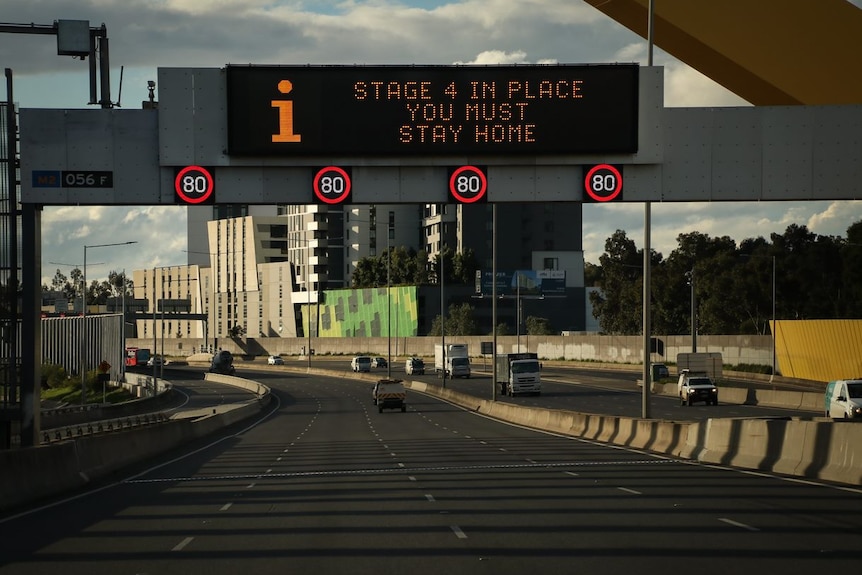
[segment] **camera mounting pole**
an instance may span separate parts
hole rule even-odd
[[[88,20],[57,20],[52,25],[32,24],[16,24],[0,23],[0,33],[36,34],[57,36],[57,55],[69,55],[85,60],[89,55],[90,87],[90,104],[97,104],[106,109],[114,107],[110,97],[110,76],[109,43],[106,27],[104,23],[99,27],[90,27]],[[97,92],[101,93],[97,100]]]

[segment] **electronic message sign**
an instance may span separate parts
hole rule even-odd
[[[589,65],[455,66],[227,66],[226,71],[228,107],[228,155],[244,156],[327,155],[556,154],[609,153],[636,153],[638,141],[638,66],[634,64],[601,64]]]

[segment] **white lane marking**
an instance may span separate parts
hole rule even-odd
[[[467,535],[457,526],[451,526],[452,531],[454,532],[457,538],[462,539],[466,539]]]
[[[436,501],[433,495],[429,494],[424,495],[429,502],[434,502]]]
[[[414,481],[414,482],[418,480],[413,476],[408,476],[408,480],[410,481]]]
[[[282,461],[282,457],[279,457],[275,460],[278,462]]]
[[[272,473],[272,469],[271,468],[267,470],[266,473],[267,474],[268,474]]]
[[[738,527],[752,532],[759,532],[760,529],[726,518],[719,518],[719,521],[723,522],[732,526]]]
[[[638,491],[631,489],[623,487],[618,487],[617,489],[621,491],[635,495],[641,495],[642,493]]]
[[[383,474],[392,472],[392,468],[368,468],[366,469],[347,469],[326,471],[318,470],[274,473],[265,476],[260,474],[249,475],[245,474],[210,476],[196,476],[142,479],[128,479],[123,481],[124,484],[135,484],[177,482],[195,482],[254,479],[274,479],[290,477],[341,476]],[[679,463],[673,460],[653,459],[647,460],[623,461],[587,461],[532,464],[525,463],[521,464],[479,465],[437,466],[414,468],[412,472],[433,471],[509,469],[523,469],[536,468],[547,469],[563,467],[598,467],[644,465],[652,466]],[[403,463],[398,463],[398,467],[405,467]]]
[[[524,460],[528,462],[533,464],[538,463],[535,460],[528,458]]]
[[[188,537],[184,539],[173,548],[172,547],[172,551],[180,551],[193,541],[194,537]]]
[[[577,473],[569,471],[565,471],[564,473],[569,475],[572,476],[577,477],[580,475]]]
[[[226,511],[232,506],[232,502],[231,502],[224,504],[220,509],[220,511]]]
[[[256,483],[251,483],[245,488],[247,489],[251,489],[255,487],[256,485]]]
[[[483,440],[482,441],[481,439],[480,444],[485,445],[487,445],[487,442]]]

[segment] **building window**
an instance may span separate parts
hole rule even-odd
[[[559,269],[559,265],[558,258],[543,258],[543,269],[554,270]]]

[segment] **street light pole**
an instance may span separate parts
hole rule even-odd
[[[691,290],[691,321],[692,353],[697,353],[697,334],[696,305],[695,282],[695,272],[693,266],[689,273],[689,277]]]
[[[87,269],[87,250],[91,248],[96,248],[136,244],[138,241],[127,241],[114,243],[91,245],[83,245],[83,266],[82,277],[83,281],[82,298],[82,318],[83,322],[82,329],[82,339],[80,364],[81,374],[81,404],[85,406],[86,390],[86,355],[89,333],[87,327],[87,303],[86,299],[87,285],[86,271]]]
[[[446,357],[445,332],[445,310],[444,287],[444,244],[441,240],[440,259],[440,295],[441,317],[441,325],[442,369],[442,387],[446,388]],[[441,213],[441,233],[443,228],[442,223],[442,210]]]
[[[388,216],[387,254],[387,326],[388,346],[387,369],[387,379],[391,380],[392,358],[391,323],[391,258],[392,254],[391,249],[391,242],[394,238],[394,211],[389,211]]]
[[[776,342],[777,336],[776,332],[777,328],[776,309],[776,258],[773,254],[772,259],[772,338],[772,368],[770,378],[770,382],[772,382],[774,378],[777,366],[776,355]]]
[[[305,284],[307,300],[307,307],[306,311],[307,317],[307,337],[308,343],[306,351],[307,363],[307,368],[310,372],[311,366],[311,347],[312,343],[311,336],[311,303],[310,299],[311,291],[310,277],[311,279],[310,266],[310,240],[305,237],[306,249],[306,273]]]
[[[126,274],[124,267],[122,277],[122,313],[121,336],[121,351],[123,354],[123,360],[120,367],[120,371],[121,375],[120,379],[123,383],[125,379],[125,353],[126,331]]]
[[[516,352],[520,353],[521,350],[520,345],[521,312],[520,283],[520,272],[516,271],[516,280],[517,284],[516,291]]]

